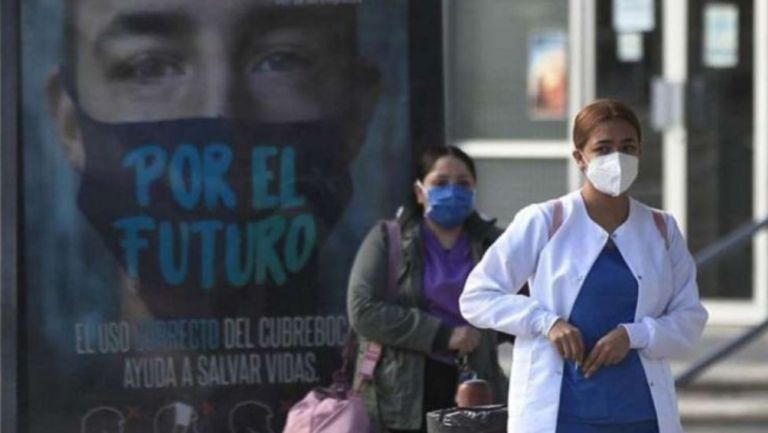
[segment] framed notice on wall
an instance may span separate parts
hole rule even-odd
[[[529,117],[533,120],[561,120],[567,117],[568,74],[567,47],[567,33],[563,30],[544,30],[532,32],[529,36],[527,82],[528,109]]]
[[[731,68],[736,66],[739,61],[738,55],[739,25],[739,10],[736,5],[725,3],[711,3],[706,5],[704,9],[703,32],[703,61],[706,66],[713,68]]]
[[[442,124],[412,128],[410,103],[440,113],[443,107],[416,81],[436,70],[409,58],[409,47],[427,40],[431,28],[411,26],[410,18],[439,10],[439,2],[361,1],[78,0],[3,1],[3,382],[3,432],[281,432],[288,408],[312,388],[329,384],[348,330],[345,300],[349,269],[359,244],[377,220],[391,216],[408,191],[413,131],[442,130]],[[431,57],[440,64],[440,43]]]

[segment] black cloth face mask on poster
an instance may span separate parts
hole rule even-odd
[[[249,123],[220,118],[203,118],[123,123],[100,123],[78,108],[86,159],[78,196],[78,206],[103,239],[154,317],[198,317],[212,315],[278,313],[280,309],[310,307],[320,295],[312,282],[316,271],[317,249],[341,215],[352,194],[349,167],[342,156],[343,138],[338,123],[330,121],[290,123]],[[279,306],[289,300],[290,307]]]

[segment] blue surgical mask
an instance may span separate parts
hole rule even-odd
[[[435,186],[427,189],[419,183],[420,186],[427,196],[428,204],[425,211],[425,216],[436,223],[441,227],[449,229],[454,228],[462,224],[473,211],[475,194],[474,190],[458,185],[453,185]]]

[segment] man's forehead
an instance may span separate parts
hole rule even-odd
[[[76,8],[75,14],[69,15],[76,17],[78,29],[82,32],[91,33],[101,31],[116,19],[123,16],[146,16],[159,15],[183,17],[206,26],[227,28],[246,19],[310,16],[315,19],[348,20],[351,16],[351,7],[330,5],[322,6],[286,6],[285,1],[277,0],[72,0]]]
[[[279,1],[273,0],[151,0],[70,0],[80,14],[89,13],[93,15],[107,15],[137,12],[162,12],[166,11],[189,12],[210,12],[218,10],[225,12],[233,10],[238,11],[245,9],[278,7]]]

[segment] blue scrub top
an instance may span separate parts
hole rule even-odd
[[[644,370],[636,350],[630,350],[624,360],[618,365],[601,367],[590,379],[586,379],[573,362],[566,361],[564,368],[559,413],[560,420],[580,421],[592,424],[616,424],[655,420],[656,414]],[[575,302],[569,322],[580,330],[584,338],[585,359],[599,339],[621,324],[634,322],[638,293],[638,284],[618,249],[610,243],[602,251],[590,271]]]

